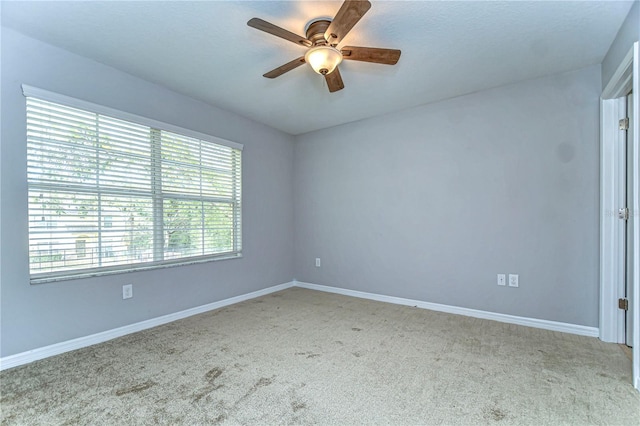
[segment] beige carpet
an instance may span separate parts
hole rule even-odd
[[[126,425],[141,424],[481,424],[582,425],[591,424],[640,424],[640,394],[631,387],[631,363],[616,344],[604,344],[599,340],[324,293],[295,288],[13,369],[0,373],[0,404],[2,425],[45,424]]]

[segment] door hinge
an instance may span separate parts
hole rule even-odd
[[[618,301],[618,308],[626,311],[628,310],[628,300],[625,298],[620,298]]]
[[[628,220],[629,218],[629,209],[625,207],[626,208],[620,208],[618,211],[618,218],[624,220]]]
[[[629,128],[629,118],[627,117],[624,118],[619,120],[619,130],[628,130]]]

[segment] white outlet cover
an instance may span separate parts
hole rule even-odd
[[[500,286],[506,286],[506,275],[504,274],[498,274],[497,277],[497,284]]]
[[[518,274],[509,274],[509,286],[512,287],[519,287],[519,278]]]
[[[128,285],[123,285],[122,290],[122,295],[123,299],[125,299],[132,298],[133,296],[132,288],[132,284],[126,284]]]
[[[321,265],[321,260],[320,258],[316,258],[315,261],[315,265],[316,267],[320,267]]]

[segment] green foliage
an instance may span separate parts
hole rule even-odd
[[[152,248],[152,224],[151,199],[119,199],[114,197],[106,200],[107,204],[112,208],[121,211],[120,217],[126,219],[125,232],[125,242],[131,253],[138,252]]]
[[[195,247],[194,241],[197,240],[197,235],[191,235],[197,232],[198,223],[201,213],[200,202],[170,199],[164,201],[163,207],[164,213],[164,229],[166,236],[167,249],[174,251],[185,251]]]
[[[30,263],[47,263],[60,261],[64,258],[62,254],[46,254],[48,255],[44,255],[30,256]]]
[[[39,196],[32,198],[32,202],[37,205],[39,204],[41,207],[43,215],[51,215],[52,213],[58,216],[66,215],[66,211],[61,201],[58,197],[49,194],[45,197],[44,193],[40,193]]]

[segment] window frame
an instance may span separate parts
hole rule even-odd
[[[53,92],[23,84],[22,89],[25,98],[30,97],[105,116],[149,127],[153,130],[160,130],[238,150],[239,151],[240,171],[238,177],[240,182],[238,207],[234,211],[234,223],[232,231],[234,236],[234,248],[232,252],[185,257],[174,259],[109,266],[105,266],[49,272],[30,272],[30,283],[34,284],[99,276],[179,266],[238,258],[242,258],[242,183],[243,145],[238,143],[152,119]],[[30,227],[27,234],[30,235]],[[26,186],[30,187],[28,181]]]

